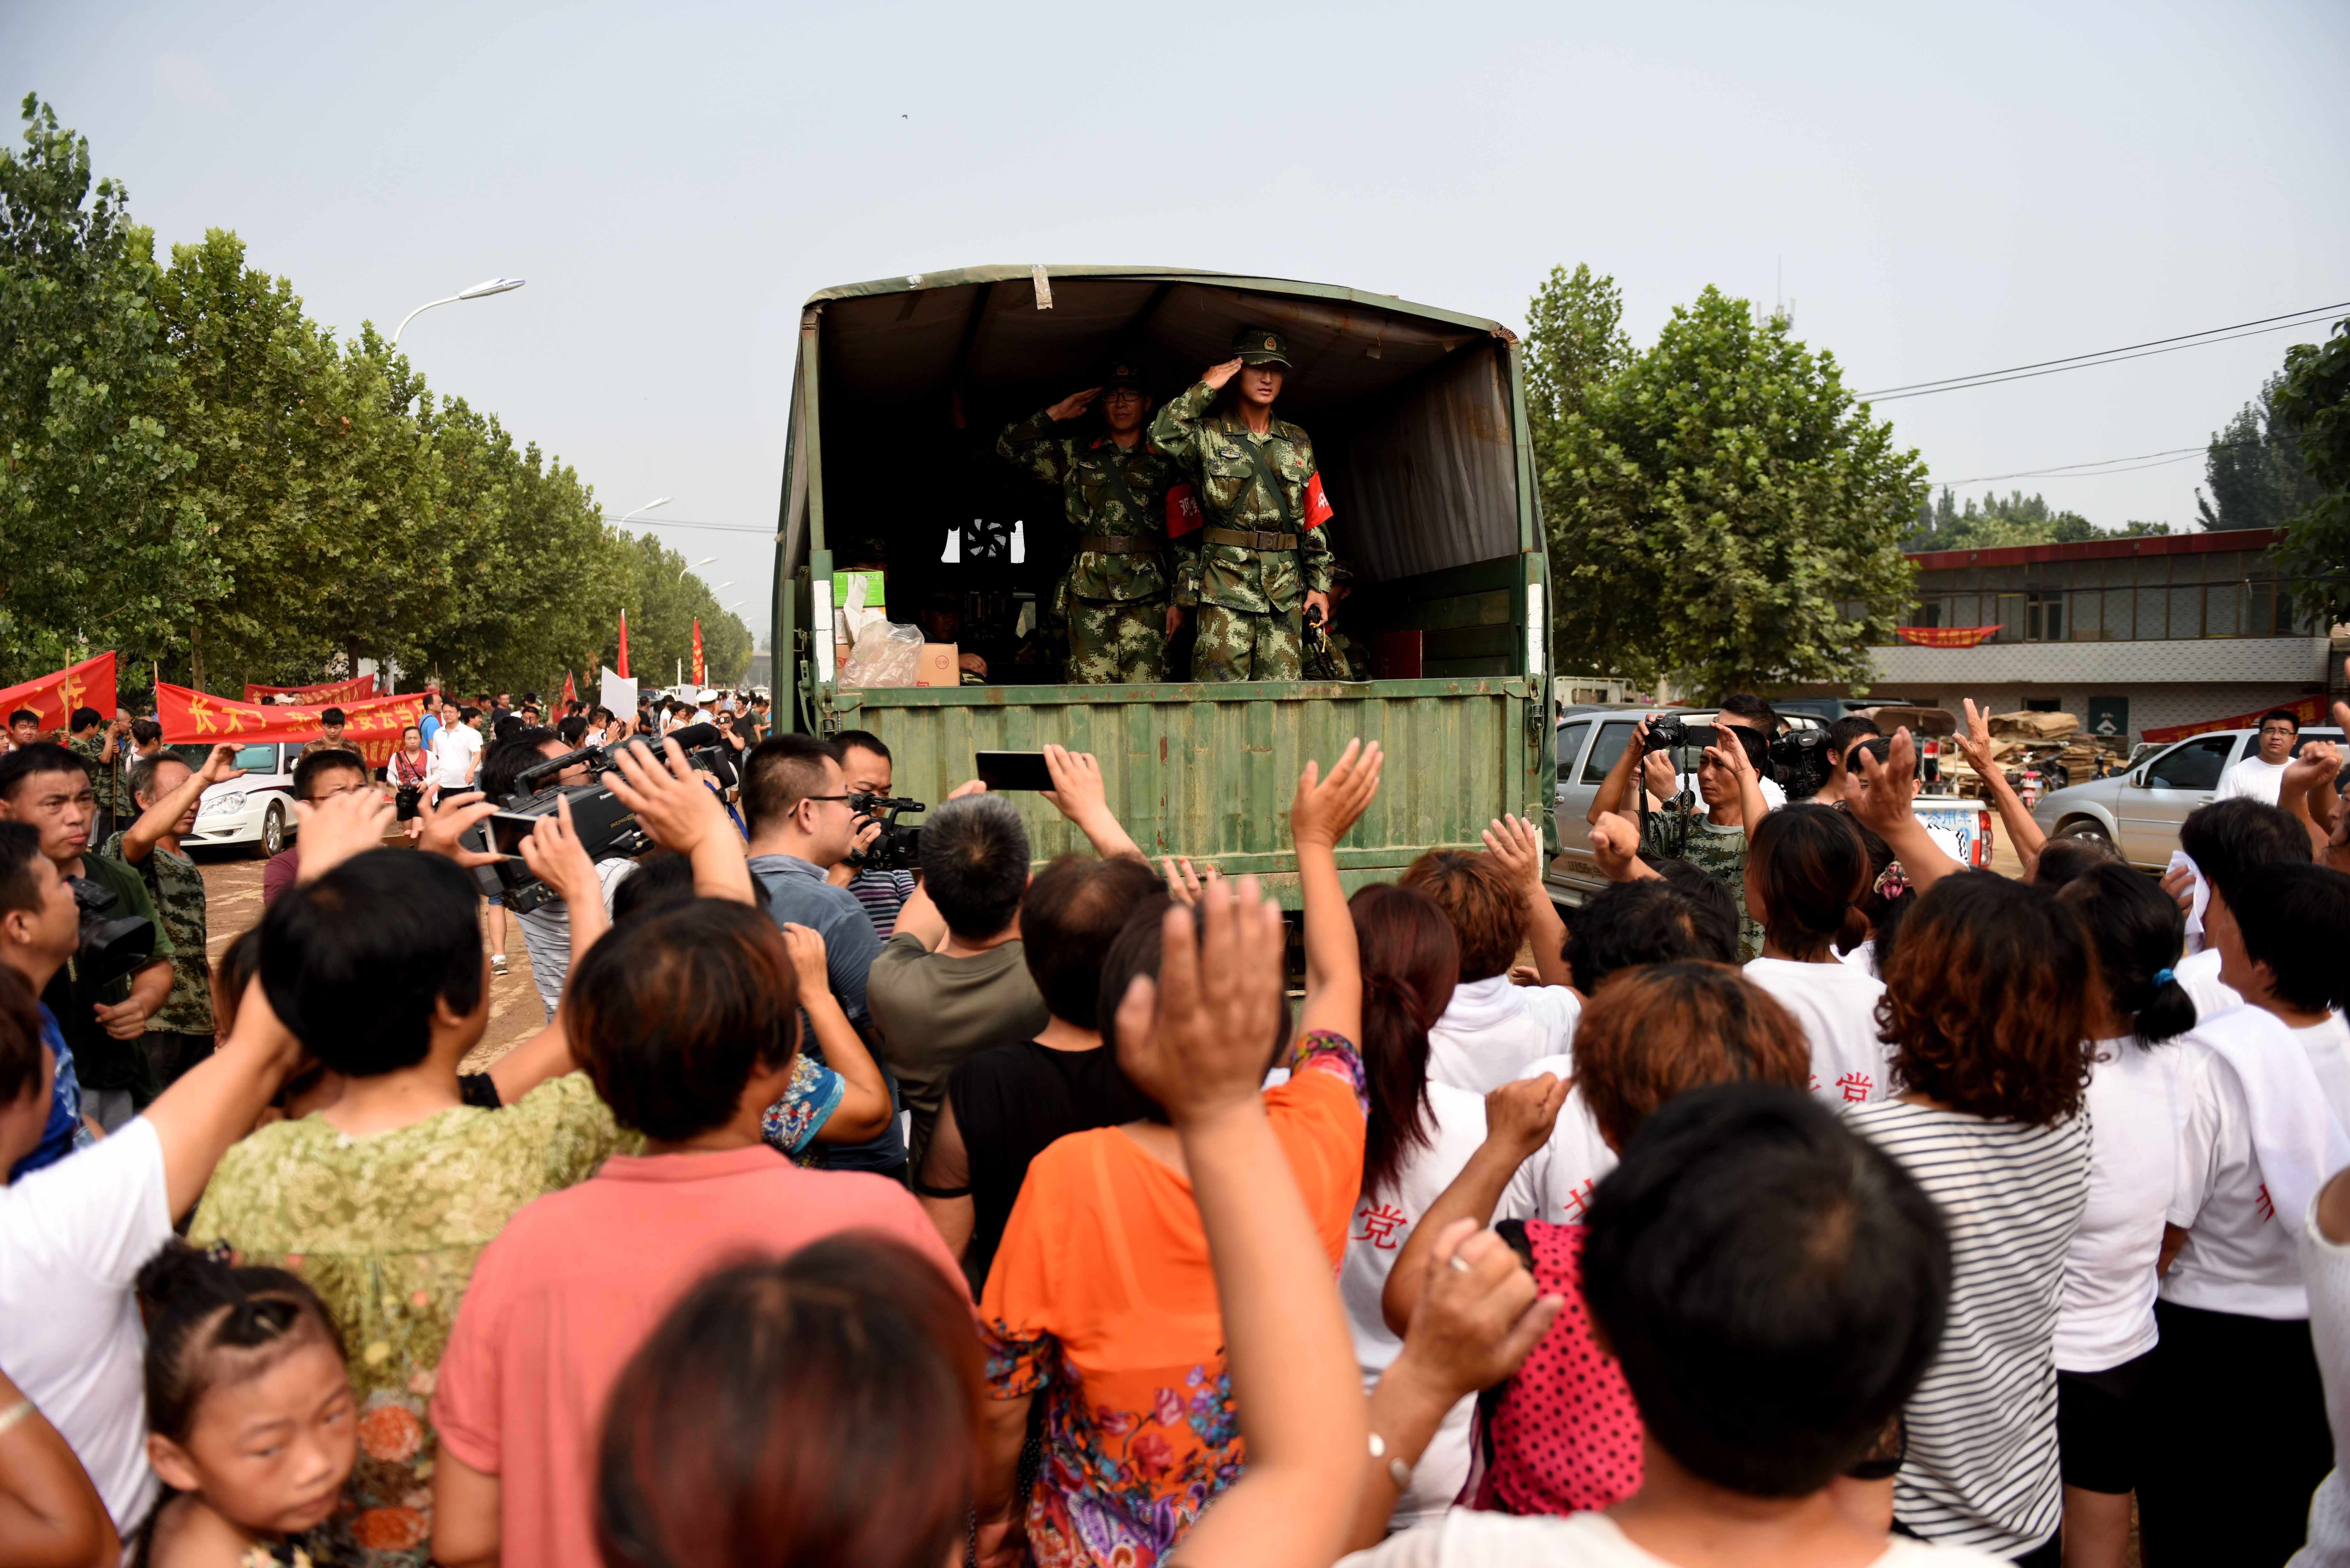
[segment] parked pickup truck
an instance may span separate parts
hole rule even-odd
[[[2113,844],[2128,863],[2154,871],[2163,868],[2177,847],[2179,826],[2191,810],[2214,799],[2224,770],[2258,751],[2258,734],[2253,729],[2205,732],[2141,755],[2124,772],[2052,792],[2037,802],[2032,816],[2050,836],[2097,837]],[[2341,742],[2344,732],[2337,727],[2303,728],[2293,752],[2314,739]]]
[[[1554,902],[1572,908],[1609,885],[1593,860],[1586,835],[1587,812],[1605,779],[1629,742],[1633,727],[1649,710],[1642,707],[1590,705],[1565,710],[1557,725],[1554,802],[1559,845],[1544,877]],[[1992,811],[1986,803],[1959,796],[1922,794],[1913,806],[1948,854],[1970,867],[1989,866],[1992,851]],[[1714,737],[1710,722],[1689,725],[1693,745],[1710,744]],[[1816,719],[1804,713],[1785,713],[1791,728],[1814,727]]]
[[[809,732],[869,730],[892,747],[896,793],[934,804],[973,772],[973,753],[1062,744],[1099,756],[1110,805],[1143,848],[1264,876],[1288,907],[1298,901],[1285,810],[1305,762],[1335,758],[1350,736],[1382,742],[1388,759],[1378,799],[1337,851],[1346,884],[1391,878],[1427,848],[1476,848],[1487,822],[1506,812],[1542,818],[1553,793],[1547,672],[1548,587],[1516,339],[1496,321],[1338,286],[1153,267],[1014,265],[910,275],[818,291],[803,310],[775,556],[778,726]],[[1064,685],[1040,629],[1068,539],[1059,496],[995,455],[997,432],[1101,379],[1113,358],[1139,362],[1162,402],[1191,386],[1248,326],[1282,332],[1293,361],[1276,411],[1308,431],[1336,518],[1326,527],[1354,577],[1335,624],[1383,658],[1378,680],[1192,684],[1183,661],[1160,683]],[[840,680],[836,639],[835,570],[883,570],[889,618],[986,661],[985,685],[857,688]],[[1044,801],[1014,793],[1038,862],[1084,844]],[[864,602],[870,578],[843,579]]]

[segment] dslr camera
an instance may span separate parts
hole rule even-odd
[[[902,812],[923,813],[927,805],[916,800],[858,793],[850,794],[848,804],[853,813],[877,824],[880,831],[868,846],[849,855],[849,864],[859,868],[882,871],[919,869],[921,828],[899,824],[897,819]]]
[[[144,917],[109,915],[120,904],[118,895],[97,880],[84,877],[67,877],[80,917],[76,962],[85,981],[95,988],[127,976],[145,965],[151,956],[155,937],[155,924]]]
[[[569,801],[574,829],[590,859],[637,858],[653,847],[652,841],[603,780],[617,763],[602,747],[588,746],[536,763],[516,774],[515,788],[493,816],[467,830],[462,840],[468,847],[494,852],[501,857],[492,868],[510,910],[521,915],[555,902],[556,892],[539,880],[521,858],[521,845],[543,817],[557,814],[559,801]],[[703,722],[672,732],[695,769],[712,774],[723,788],[737,783],[732,748],[714,725]],[[587,782],[538,788],[537,784],[584,763],[590,773]]]

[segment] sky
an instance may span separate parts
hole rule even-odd
[[[1832,353],[1863,391],[2049,359],[2350,300],[2350,7],[2336,0],[2256,5],[1545,5],[1156,6],[876,5],[132,5],[0,2],[0,86],[47,99],[167,247],[233,228],[255,265],[289,277],[314,317],[348,333],[495,275],[526,278],[524,289],[424,314],[401,340],[416,369],[577,468],[614,519],[661,495],[655,530],[764,637],[796,312],[812,291],[845,282],[984,263],[1171,264],[1350,285],[1518,324],[1546,271],[1584,261],[1617,280],[1636,345],[1710,284],[1764,306],[1790,299],[1797,337]],[[1878,407],[1939,483],[2198,447],[2243,404],[2309,328]],[[2135,518],[2192,526],[2200,457],[2094,477],[2002,480],[2110,527]]]

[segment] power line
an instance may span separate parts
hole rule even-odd
[[[1893,400],[2088,368],[2261,334],[2321,324],[2332,312],[2350,307],[2349,301],[2178,336],[2059,358],[1859,393],[1862,400]]]
[[[671,518],[664,519],[637,518],[631,520],[632,524],[651,527],[679,527],[707,531],[717,531],[763,535],[772,537],[776,530],[770,526]]]

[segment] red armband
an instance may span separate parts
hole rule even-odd
[[[1335,510],[1326,496],[1317,469],[1307,480],[1305,496],[1305,525],[1309,530],[1320,526],[1335,514]]]
[[[1185,483],[1172,486],[1167,493],[1165,503],[1166,533],[1170,539],[1180,538],[1200,528],[1204,521],[1202,511],[1194,498],[1191,484]]]

